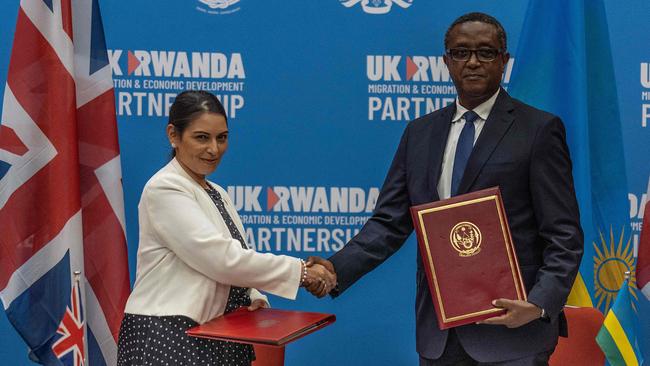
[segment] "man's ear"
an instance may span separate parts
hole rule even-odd
[[[504,65],[507,64],[510,58],[510,54],[508,52],[504,52],[502,55],[502,57]]]

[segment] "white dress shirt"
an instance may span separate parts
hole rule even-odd
[[[174,159],[150,179],[144,188],[138,208],[139,218],[139,239],[136,280],[126,305],[125,313],[154,316],[185,315],[201,324],[224,313],[231,285],[250,288],[250,300],[262,299],[269,302],[256,288],[285,298],[295,299],[301,278],[301,263],[298,258],[268,253],[258,253],[251,249],[244,249],[239,241],[233,238],[216,206],[205,190],[185,172],[177,161]],[[221,195],[225,208],[244,238],[242,223],[228,195],[223,188],[211,182]]]
[[[446,146],[444,151],[441,174],[438,183],[437,188],[438,194],[440,199],[446,199],[451,197],[451,187],[453,168],[455,157],[456,147],[462,130],[466,123],[463,114],[469,110],[460,104],[458,98],[456,100],[456,111],[452,119],[452,124],[449,133]],[[499,93],[500,88],[494,95],[472,110],[479,116],[474,122],[475,126],[474,145],[475,144],[492,109]]]

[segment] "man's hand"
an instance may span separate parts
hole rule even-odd
[[[309,256],[306,262],[307,266],[311,266],[313,264],[319,264],[323,266],[329,271],[333,274],[335,274],[335,270],[333,264],[329,261],[328,260],[321,257],[315,256]]]
[[[320,298],[328,294],[337,284],[337,280],[333,265],[327,260],[320,257],[311,256],[306,260],[307,270],[307,280],[304,285],[306,289],[316,297]]]
[[[510,328],[517,328],[541,317],[542,309],[531,303],[519,300],[497,299],[492,304],[496,307],[506,309],[506,314],[500,316],[489,318],[477,323],[480,324],[504,325]]]

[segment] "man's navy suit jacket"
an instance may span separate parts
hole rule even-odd
[[[459,187],[460,194],[496,186],[500,188],[529,301],[543,308],[549,316],[549,321],[535,320],[521,327],[512,329],[498,325],[468,325],[455,328],[461,343],[470,356],[482,362],[492,362],[519,358],[555,348],[560,330],[565,324],[561,312],[578,270],[583,251],[583,234],[579,221],[579,213],[573,184],[572,167],[562,122],[558,117],[536,109],[510,97],[502,88],[474,147]],[[375,268],[400,248],[413,230],[409,207],[438,200],[437,187],[445,147],[456,105],[451,105],[413,121],[406,127],[380,193],[374,213],[358,234],[337,253],[330,258],[336,269],[338,280],[337,296],[365,274]],[[416,303],[416,341],[418,354],[433,360],[443,354],[448,332],[439,330],[420,254],[418,252]]]

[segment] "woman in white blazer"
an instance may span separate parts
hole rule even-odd
[[[145,186],[138,206],[140,227],[136,279],[133,290],[128,300],[120,330],[118,346],[118,366],[135,365],[250,365],[254,358],[253,349],[248,345],[187,337],[184,330],[245,305],[251,311],[268,306],[268,299],[257,289],[282,297],[295,299],[299,286],[308,286],[323,295],[336,285],[336,276],[320,265],[308,265],[301,259],[268,253],[258,253],[247,247],[243,237],[244,230],[240,219],[224,189],[205,178],[217,168],[228,146],[228,127],[224,108],[214,95],[201,91],[186,91],[177,96],[170,110],[167,134],[173,150],[173,159],[150,179]]]

